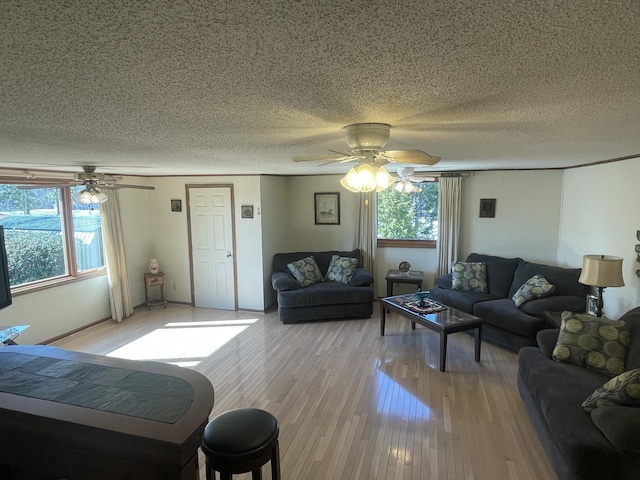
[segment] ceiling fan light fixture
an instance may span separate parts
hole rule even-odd
[[[85,204],[100,204],[105,202],[108,200],[108,196],[93,186],[88,186],[88,187],[77,193],[73,195],[73,200],[80,203]]]
[[[361,192],[369,192],[375,190],[378,192],[387,188],[395,182],[392,176],[381,166],[373,166],[367,163],[360,163],[350,169],[344,177],[340,181],[341,185],[348,190],[356,193]]]
[[[399,181],[394,187],[398,192],[403,193],[417,193],[422,191],[422,189],[410,181],[406,180],[404,181]]]

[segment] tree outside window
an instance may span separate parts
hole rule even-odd
[[[378,229],[377,236],[379,246],[394,246],[394,241],[413,241],[421,244],[416,246],[425,246],[423,242],[428,242],[430,246],[434,246],[438,236],[438,182],[425,182],[420,184],[421,192],[403,193],[393,188],[389,188],[378,193]]]

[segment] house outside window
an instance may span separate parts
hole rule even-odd
[[[435,248],[438,235],[438,196],[439,186],[438,181],[419,183],[420,192],[407,193],[399,192],[393,187],[384,190],[378,193],[377,246],[382,247],[406,247]]]
[[[98,205],[85,205],[72,201],[71,195],[78,187],[21,189],[16,185],[0,185],[0,223],[4,228],[10,281],[11,287],[25,288],[41,286],[43,282],[65,281],[85,274],[103,270],[104,266],[104,259],[101,222]]]

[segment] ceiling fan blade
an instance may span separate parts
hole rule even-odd
[[[140,185],[122,184],[107,184],[103,185],[99,185],[99,188],[110,189],[116,190],[117,189],[127,188],[138,189],[151,190],[155,190],[155,187],[151,186]]]
[[[65,183],[57,184],[47,183],[45,184],[27,184],[19,185],[17,188],[21,190],[39,189],[50,188],[63,188],[82,185],[78,183]]]
[[[309,155],[297,156],[293,157],[293,162],[319,161],[327,161],[325,160],[335,161],[343,157],[336,154],[325,154],[323,155]]]
[[[379,153],[392,162],[399,163],[405,163],[427,165],[434,165],[440,161],[441,157],[431,156],[425,152],[415,149],[408,150],[385,151]]]

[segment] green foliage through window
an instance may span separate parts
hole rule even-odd
[[[438,230],[438,182],[426,182],[420,184],[421,192],[405,193],[399,192],[393,187],[378,193],[378,239],[403,240],[437,240]]]

